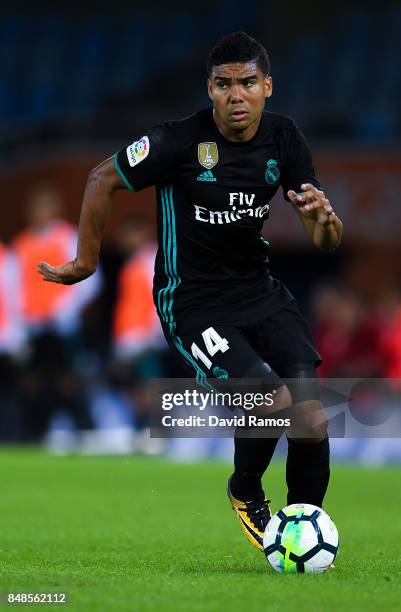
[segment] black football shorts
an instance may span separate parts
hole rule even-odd
[[[164,332],[171,348],[192,373],[200,384],[206,379],[243,379],[262,378],[273,388],[284,385],[282,379],[291,377],[299,363],[313,371],[321,362],[321,358],[314,345],[309,325],[299,309],[295,300],[284,303],[280,310],[255,324],[242,321],[237,324],[231,320],[225,323],[224,316],[212,317],[206,324],[204,314],[198,324],[196,316],[188,316],[183,320],[175,322],[170,328],[164,327]]]

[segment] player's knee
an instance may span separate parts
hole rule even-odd
[[[256,416],[263,417],[270,416],[277,412],[289,408],[292,404],[292,398],[288,388],[284,384],[279,387],[273,388],[270,385],[268,394],[273,401],[262,405],[258,404],[254,405],[251,412]],[[263,390],[263,394],[266,394],[266,389],[264,386]],[[254,395],[261,395],[261,393],[257,393]]]
[[[284,385],[275,390],[274,397],[274,409],[279,410],[286,409],[292,405],[292,397],[290,392],[287,386]]]
[[[308,443],[319,442],[327,437],[328,423],[327,416],[320,401],[312,400],[302,402],[294,406],[294,412],[289,433],[289,437]]]
[[[293,399],[293,403],[296,404],[303,402],[309,402],[314,400],[319,401],[320,399],[320,386],[318,377],[316,371],[315,364],[309,362],[307,363],[297,363],[287,367],[282,371],[281,375],[284,379],[289,389]]]

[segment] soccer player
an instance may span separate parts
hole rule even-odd
[[[211,51],[207,66],[208,76],[207,87],[212,106],[182,120],[165,122],[135,137],[133,142],[93,170],[89,176],[83,200],[79,229],[79,242],[76,259],[56,268],[41,261],[39,270],[45,280],[65,284],[75,283],[93,274],[97,266],[100,246],[114,190],[127,188],[135,192],[155,184],[157,193],[159,246],[155,265],[154,302],[169,344],[202,383],[207,377],[260,379],[276,390],[275,409],[288,408],[303,422],[303,438],[289,437],[287,465],[288,503],[304,502],[322,506],[329,479],[329,446],[326,421],[320,400],[315,370],[322,360],[314,347],[309,328],[293,297],[283,284],[270,276],[268,265],[269,244],[261,235],[262,225],[269,215],[270,201],[280,186],[316,247],[322,250],[333,250],[339,244],[343,227],[315,176],[309,149],[300,131],[289,117],[264,111],[265,102],[272,94],[269,58],[264,47],[245,33],[238,32],[221,39]],[[258,549],[262,549],[262,536],[271,513],[262,488],[261,478],[268,466],[277,443],[277,438],[235,436],[234,472],[228,483],[228,496],[247,537]],[[285,385],[282,379],[289,379],[295,384]]]

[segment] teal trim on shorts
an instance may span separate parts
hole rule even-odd
[[[135,188],[132,186],[123,173],[118,163],[117,156],[118,154],[116,153],[113,158],[115,168],[121,178],[126,186],[129,190],[135,191]]]

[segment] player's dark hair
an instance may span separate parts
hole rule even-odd
[[[268,75],[270,71],[270,61],[266,50],[260,43],[243,31],[239,31],[228,35],[221,39],[213,48],[210,53],[207,64],[207,71],[209,78],[214,66],[231,63],[245,63],[255,61],[258,67],[264,75]]]

